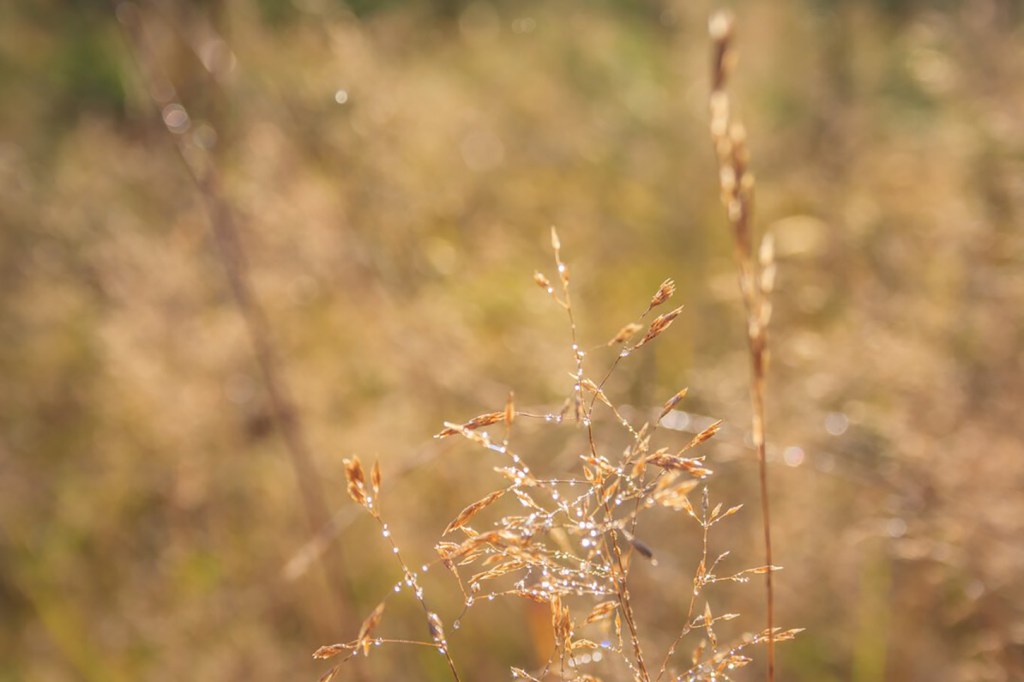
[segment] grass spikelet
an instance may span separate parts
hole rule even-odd
[[[718,420],[694,436],[684,449],[684,451],[691,449],[710,439],[716,435],[720,429],[722,424],[722,420]]]
[[[687,394],[688,390],[687,388],[683,388],[675,394],[667,401],[665,402],[661,411],[658,416],[656,423],[661,421]]]
[[[331,645],[326,645],[319,648],[314,652],[313,657],[319,659],[328,659],[350,649],[348,646],[343,644],[333,644]]]
[[[584,624],[589,624],[607,618],[618,606],[616,601],[612,600],[608,600],[597,604],[592,608],[590,612],[584,620]]]
[[[374,464],[371,470],[371,486],[375,496],[379,496],[381,485],[381,473],[379,460],[375,460]]]
[[[452,424],[450,425],[446,424],[447,427],[433,437],[437,438],[444,438],[452,435],[461,434],[466,431],[471,431],[491,425],[503,421],[509,422],[508,409],[501,412],[491,412],[476,416],[464,424],[458,425]]]
[[[659,288],[652,298],[644,315],[652,309],[664,303],[675,293],[676,287],[675,282],[670,278],[663,281]]]
[[[360,460],[358,456],[354,456],[344,461],[348,492],[351,498],[357,503],[363,506],[367,506],[367,500],[365,492],[365,474]]]
[[[671,312],[661,315],[654,320],[650,325],[645,335],[641,340],[634,348],[637,349],[650,342],[666,331],[675,319],[684,310],[682,305]]]
[[[506,490],[499,490],[493,492],[484,498],[467,506],[459,514],[454,520],[450,522],[441,535],[446,535],[459,528],[465,526],[477,513],[491,504],[502,496]]]
[[[644,327],[637,323],[629,323],[620,329],[613,338],[608,341],[606,345],[611,346],[624,343],[634,336],[639,331]]]
[[[370,636],[380,623],[385,606],[384,602],[381,602],[362,623],[358,634],[357,639],[365,655],[368,655],[370,648],[372,642]]]

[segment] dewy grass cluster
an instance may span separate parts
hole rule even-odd
[[[733,235],[740,287],[746,310],[751,368],[752,438],[758,459],[765,556],[764,565],[731,572],[725,568],[727,554],[709,555],[710,530],[738,512],[743,505],[712,504],[707,480],[713,475],[699,446],[717,434],[721,421],[710,424],[679,449],[657,445],[659,424],[687,394],[684,388],[668,399],[654,417],[634,425],[605,390],[609,379],[622,362],[664,334],[683,310],[681,306],[652,318],[638,341],[630,343],[645,327],[644,319],[676,293],[673,280],[664,280],[637,321],[627,324],[606,344],[622,348],[604,373],[594,373],[580,344],[570,293],[570,277],[556,230],[551,231],[557,285],[539,271],[533,279],[567,315],[574,366],[571,394],[559,412],[547,414],[518,410],[511,393],[503,410],[487,412],[462,423],[446,423],[436,438],[459,436],[495,456],[501,485],[465,507],[447,526],[435,547],[439,563],[454,576],[468,610],[480,599],[525,599],[545,605],[551,613],[552,654],[537,670],[511,667],[511,677],[536,682],[552,679],[597,682],[616,680],[696,682],[729,680],[732,672],[749,664],[752,645],[766,644],[768,682],[775,678],[774,643],[791,638],[799,631],[774,628],[770,520],[765,450],[764,389],[769,354],[767,336],[775,269],[770,239],[760,243],[756,260],[752,220],[754,183],[742,125],[733,119],[726,86],[734,61],[732,17],[719,13],[710,22],[712,49],[711,136],[718,160],[721,195]],[[631,595],[630,571],[636,561],[656,561],[652,550],[637,537],[644,513],[656,507],[675,511],[700,527],[701,546],[690,593],[677,633],[665,651],[655,652],[642,635],[641,616]],[[512,445],[513,425],[522,418],[578,426],[586,443],[571,473],[535,471]],[[739,614],[717,612],[708,600],[707,587],[722,582],[747,582],[753,574],[765,574],[767,628],[728,644],[720,642],[714,626]],[[417,573],[410,569],[392,540],[392,547],[405,575],[395,590],[411,589],[423,610],[432,640],[402,642],[435,648],[444,656],[454,680],[461,680],[439,616],[428,606]],[[375,463],[368,479],[358,458],[345,461],[349,494],[380,523],[385,538],[392,539],[379,509],[380,471]],[[377,635],[384,608],[383,600],[363,623],[355,639],[319,648],[316,658],[367,656],[373,646],[398,641]],[[607,418],[627,433],[629,445],[622,452],[596,436],[595,420]],[[481,511],[505,505],[504,515],[489,524],[475,523]],[[690,634],[696,641],[684,662],[676,653]],[[324,682],[340,670],[340,663],[324,674]]]
[[[563,261],[557,232],[551,229],[558,286],[538,272],[533,279],[567,314],[575,366],[569,398],[558,413],[536,413],[518,409],[511,394],[502,410],[484,413],[462,423],[445,423],[437,438],[462,437],[493,456],[500,485],[463,509],[448,525],[436,544],[437,560],[456,580],[468,610],[479,600],[526,599],[546,605],[550,611],[555,653],[538,669],[511,668],[511,677],[536,682],[547,679],[590,681],[632,680],[727,680],[730,672],[747,664],[749,647],[768,640],[768,631],[725,645],[716,637],[715,624],[735,618],[738,614],[715,612],[707,598],[706,588],[721,581],[746,582],[751,575],[775,570],[767,565],[728,573],[721,565],[727,554],[708,555],[710,530],[739,511],[741,506],[712,505],[708,482],[713,473],[699,447],[718,432],[720,421],[711,424],[679,449],[657,445],[659,423],[686,395],[685,388],[672,396],[642,424],[630,423],[604,389],[608,380],[623,361],[667,332],[682,306],[653,318],[648,324],[628,323],[608,344],[622,347],[609,369],[594,374],[578,341],[570,293],[569,269]],[[692,577],[693,589],[674,641],[667,651],[651,651],[641,634],[641,620],[630,592],[630,568],[636,561],[655,561],[652,550],[637,537],[646,511],[656,507],[675,511],[701,528],[702,546]],[[397,642],[380,633],[385,600],[367,617],[354,640],[321,647],[314,655],[319,658],[364,656],[381,643],[403,643],[434,647],[445,657],[454,680],[461,679],[440,618],[427,604],[419,577],[392,542],[392,548],[405,576],[395,591],[411,591],[423,609],[431,640]],[[586,444],[571,474],[534,470],[512,444],[515,424],[524,418],[577,427]],[[381,477],[376,463],[368,475],[358,457],[345,461],[349,493],[380,525],[385,539],[392,540],[380,511]],[[595,422],[607,418],[628,434],[629,446],[622,452],[612,452],[596,437]],[[672,280],[666,280],[652,297],[641,319],[669,300],[676,289]],[[505,514],[489,524],[476,524],[479,513],[491,507]],[[682,642],[691,633],[695,642],[685,663],[675,656]],[[792,631],[773,633],[776,641],[793,635]],[[339,663],[323,676],[327,681],[341,668]]]

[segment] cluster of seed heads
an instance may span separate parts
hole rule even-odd
[[[719,645],[714,624],[737,617],[734,613],[714,615],[708,602],[700,613],[695,604],[709,586],[722,581],[746,582],[750,575],[775,570],[768,565],[721,576],[718,571],[728,551],[713,559],[708,554],[709,529],[738,512],[742,506],[711,505],[706,481],[713,473],[697,450],[717,433],[721,422],[713,423],[680,447],[654,447],[659,422],[687,395],[684,388],[668,399],[654,418],[639,425],[629,422],[605,392],[605,383],[624,359],[664,334],[683,310],[681,306],[654,318],[636,344],[628,344],[645,326],[637,321],[623,326],[606,345],[622,347],[599,379],[590,373],[587,353],[580,349],[571,301],[569,269],[562,260],[560,239],[552,228],[552,241],[559,284],[558,290],[544,274],[536,273],[533,280],[568,314],[574,369],[569,397],[558,412],[535,412],[518,408],[511,393],[503,409],[481,414],[463,422],[446,422],[436,438],[460,437],[497,458],[493,468],[503,484],[463,508],[447,525],[435,547],[438,558],[421,566],[421,573],[438,563],[452,575],[464,598],[460,619],[477,603],[501,598],[524,599],[544,605],[550,611],[554,654],[538,669],[511,668],[512,677],[523,680],[566,679],[602,682],[589,668],[615,672],[614,660],[633,679],[648,682],[670,675],[672,680],[726,680],[728,673],[750,661],[741,651],[768,636],[765,632],[730,646]],[[641,516],[654,507],[682,512],[703,530],[703,552],[693,577],[693,588],[679,634],[656,673],[645,656],[630,590],[630,566],[637,558],[656,564],[653,549],[638,537]],[[426,604],[418,573],[409,568],[380,513],[380,467],[375,463],[367,477],[358,456],[345,461],[349,495],[377,521],[404,574],[394,588],[396,594],[408,590],[422,606],[431,640],[405,643],[433,647],[447,659],[454,680],[459,679],[440,615]],[[582,435],[574,471],[553,476],[535,471],[512,444],[513,425],[524,419],[575,427]],[[355,640],[319,648],[316,657],[369,655],[370,647],[395,641],[375,635],[385,606],[383,601],[363,623]],[[598,443],[594,421],[603,415],[629,435],[629,447],[613,453]],[[673,657],[680,642],[693,631],[703,635],[687,669],[679,672]],[[670,278],[659,286],[640,318],[670,300],[676,289]],[[323,678],[328,680],[339,670],[336,665]]]

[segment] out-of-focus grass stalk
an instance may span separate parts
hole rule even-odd
[[[755,261],[752,221],[754,197],[754,178],[749,169],[749,153],[745,143],[746,133],[742,125],[732,118],[729,96],[726,87],[736,57],[733,48],[734,24],[732,16],[725,12],[718,12],[710,19],[709,30],[712,42],[712,85],[710,97],[710,131],[718,160],[721,196],[733,234],[734,252],[739,272],[739,284],[747,315],[747,334],[751,363],[752,436],[758,459],[763,530],[766,566],[772,567],[772,551],[769,494],[767,476],[765,422],[765,381],[769,357],[767,335],[767,329],[771,314],[770,294],[774,285],[775,267],[771,238],[762,239]],[[768,681],[774,682],[774,619],[773,570],[765,572],[768,649]]]

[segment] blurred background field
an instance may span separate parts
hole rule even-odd
[[[510,388],[521,405],[556,409],[571,388],[572,361],[564,316],[531,282],[534,269],[552,271],[547,228],[557,224],[571,269],[584,348],[599,346],[639,313],[664,277],[675,277],[685,310],[670,332],[626,366],[612,387],[619,401],[644,409],[689,386],[685,410],[726,420],[725,436],[710,449],[713,497],[747,505],[721,540],[744,567],[760,561],[755,464],[743,441],[749,413],[742,314],[707,129],[709,2],[680,0],[508,2],[445,0],[222,0],[120,4],[66,0],[9,0],[0,7],[0,532],[0,680],[315,680],[326,668],[309,657],[319,645],[353,638],[362,619],[401,576],[378,532],[345,495],[343,456],[382,462],[387,517],[411,562],[423,563],[450,518],[494,487],[493,463],[463,444],[431,440],[443,423],[502,408]],[[783,0],[735,3],[740,55],[734,97],[750,133],[760,226],[775,234],[779,264],[768,396],[780,624],[808,630],[779,648],[780,680],[1024,680],[1024,137],[1024,5],[1014,0]],[[220,201],[234,209],[251,276],[331,515],[326,552],[310,559],[310,525],[240,311],[233,298],[204,204],[155,105],[152,66],[163,68],[191,116],[176,133],[218,170]],[[497,602],[473,608],[450,636],[452,654],[469,680],[509,679],[508,666],[538,663],[537,614],[524,604]],[[638,577],[652,637],[661,643],[678,629],[695,552],[692,528],[668,529],[646,541],[667,558]],[[384,648],[346,667],[341,679],[449,679],[436,652]],[[717,590],[720,610],[741,612],[734,633],[762,627],[760,584]],[[573,446],[574,429],[523,428],[523,445],[540,463]],[[389,605],[385,629],[424,638],[414,602]],[[447,623],[462,609],[452,585],[437,575],[428,587]],[[142,26],[147,52],[131,42],[127,25]]]

